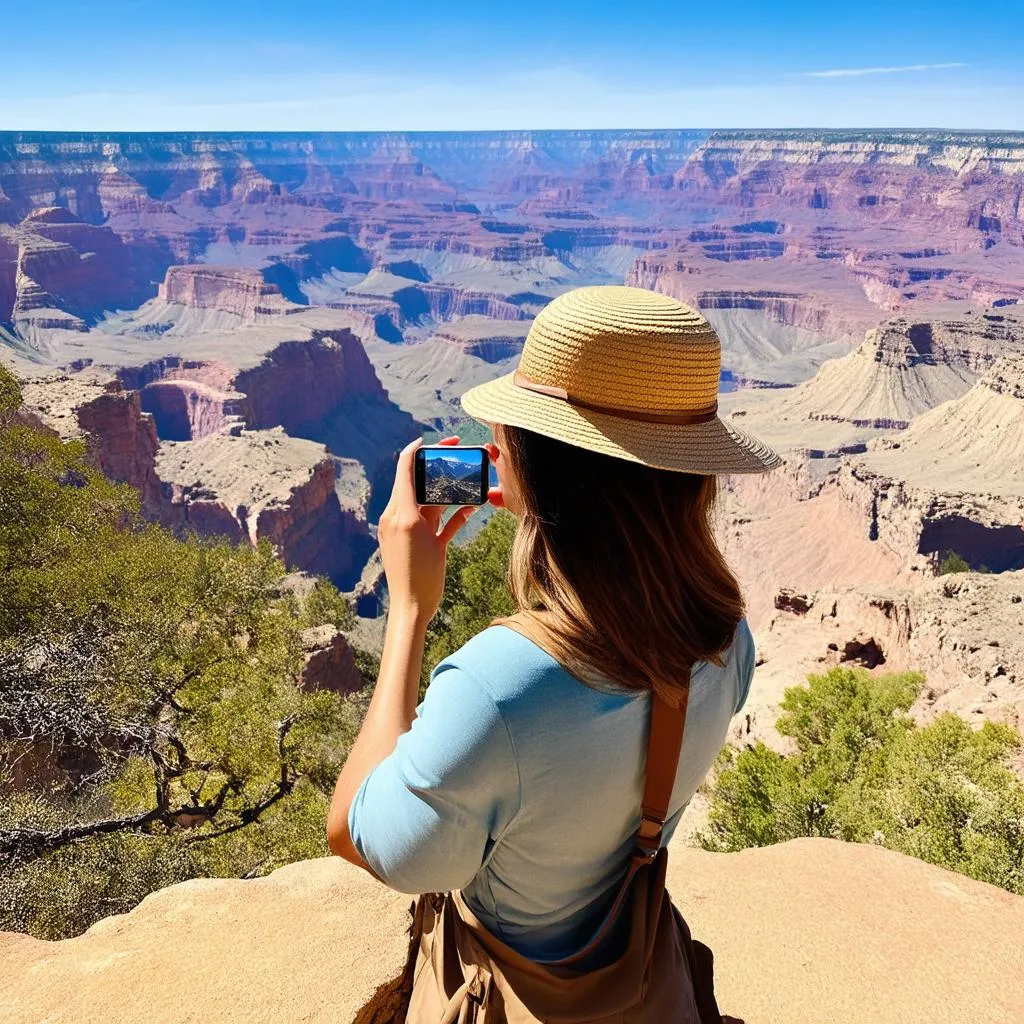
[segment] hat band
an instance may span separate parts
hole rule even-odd
[[[517,386],[544,395],[562,400],[573,406],[626,419],[655,423],[674,424],[694,424],[710,421],[716,417],[718,408],[717,401],[705,408],[691,411],[651,410],[631,410],[589,402],[574,396],[569,396],[566,390],[557,386],[547,385],[532,381],[517,368],[513,375],[513,383]]]

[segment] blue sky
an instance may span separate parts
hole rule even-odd
[[[444,3],[368,0],[348,2],[227,0],[49,0],[41,19],[38,4],[5,0],[0,18],[7,45],[0,60],[0,129],[103,130],[423,130],[597,127],[926,127],[1024,129],[1024,73],[1010,12],[1024,0],[837,2],[624,3],[486,0]]]

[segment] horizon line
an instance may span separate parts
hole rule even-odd
[[[607,133],[653,133],[660,132],[725,133],[805,132],[816,133],[836,133],[843,132],[979,134],[1024,134],[1024,126],[1017,128],[956,128],[937,126],[888,126],[852,125],[824,127],[823,126],[792,126],[697,128],[684,126],[583,128],[579,127],[550,128],[378,129],[228,129],[85,129],[77,128],[43,129],[22,128],[14,129],[0,128],[0,136],[23,135],[117,135],[140,136],[171,135],[204,136],[237,135],[269,135],[292,136],[325,135],[452,135],[475,134],[553,134],[569,132],[584,134]]]

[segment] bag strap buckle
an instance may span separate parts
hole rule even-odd
[[[652,859],[657,853],[660,847],[663,828],[666,820],[646,811],[642,812],[640,825],[635,836],[636,844],[647,859]]]

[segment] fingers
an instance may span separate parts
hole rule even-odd
[[[458,435],[448,437],[444,438],[438,441],[437,444],[442,445],[458,445],[460,439]]]
[[[504,508],[505,504],[501,487],[489,487],[487,497],[489,503],[496,508]]]
[[[417,507],[415,499],[414,464],[415,451],[424,444],[422,438],[416,438],[404,447],[400,453],[396,467],[396,474],[390,502],[398,508]]]
[[[480,506],[462,506],[453,513],[439,534],[439,539],[443,545],[447,545],[470,517]]]

